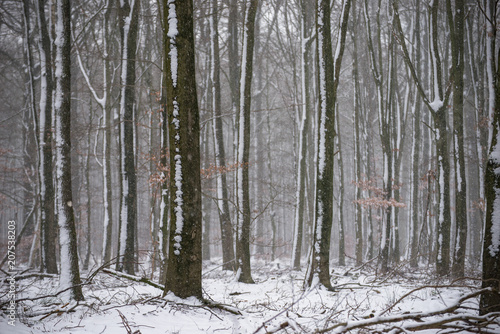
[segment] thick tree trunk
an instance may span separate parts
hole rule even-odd
[[[491,289],[492,290],[481,295],[479,306],[482,315],[492,312],[500,312],[500,291],[499,287],[500,277],[500,222],[498,218],[500,207],[500,175],[499,171],[500,165],[500,86],[499,82],[500,70],[500,53],[495,60],[495,48],[496,26],[491,23],[492,12],[496,10],[495,6],[490,0],[486,0],[487,29],[488,33],[487,44],[489,44],[487,50],[488,86],[490,97],[490,110],[493,114],[492,135],[489,158],[487,163],[484,184],[486,207],[486,215],[483,245],[483,253],[482,258],[483,262],[482,287]],[[496,62],[496,72],[493,72],[494,67]]]
[[[168,10],[168,15],[163,16],[166,23],[167,44],[165,52],[166,62],[166,82],[167,96],[166,107],[168,115],[170,159],[170,187],[171,191],[170,208],[171,224],[169,242],[169,257],[167,263],[166,273],[165,294],[170,291],[179,297],[184,298],[191,296],[202,298],[201,276],[202,266],[202,212],[200,162],[200,129],[195,74],[195,58],[193,23],[193,1],[164,0],[163,4]]]

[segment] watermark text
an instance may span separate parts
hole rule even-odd
[[[10,301],[7,307],[8,317],[8,324],[15,327],[16,313],[16,249],[16,222],[12,220],[8,221],[7,230],[8,231],[7,238],[8,239],[7,246],[7,258],[8,274],[10,275],[5,281],[8,286],[7,293],[7,299]]]

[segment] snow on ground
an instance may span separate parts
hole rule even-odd
[[[254,261],[253,266],[253,276],[256,283],[252,285],[235,282],[234,273],[221,270],[218,262],[205,263],[204,268],[203,286],[206,299],[238,309],[242,315],[238,315],[216,308],[210,308],[195,299],[181,300],[170,294],[161,299],[162,291],[154,287],[101,272],[96,275],[92,284],[85,285],[83,289],[86,301],[79,305],[64,305],[58,297],[52,297],[18,302],[17,318],[14,326],[9,325],[4,305],[0,320],[0,333],[140,333],[144,334],[169,333],[263,333],[277,331],[281,333],[309,333],[323,330],[341,322],[350,321],[332,330],[337,332],[360,323],[372,323],[379,319],[416,314],[421,315],[453,306],[460,297],[478,290],[472,282],[461,281],[453,287],[440,287],[443,283],[431,282],[428,274],[398,274],[383,278],[371,273],[346,267],[336,268],[332,276],[337,291],[332,292],[316,288],[304,291],[302,287],[304,272],[291,271],[288,265],[280,262],[268,263]],[[52,295],[58,292],[58,281],[53,278],[29,278],[16,281],[16,299]],[[477,314],[477,298],[471,298],[464,307],[457,310],[458,314]],[[396,322],[398,327],[444,318],[441,315],[417,321]],[[0,292],[0,305],[7,301],[7,283],[3,281]],[[407,293],[422,285],[431,286],[418,290],[399,301]],[[490,328],[492,333],[500,331],[498,324]],[[438,333],[435,329],[418,332],[423,333]],[[55,313],[56,308],[62,312]],[[386,325],[385,329],[393,327]]]

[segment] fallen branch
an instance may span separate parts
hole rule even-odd
[[[241,312],[239,310],[228,305],[213,302],[206,299],[203,299],[199,300],[201,304],[189,304],[171,300],[166,299],[164,304],[163,307],[164,307],[169,303],[171,303],[177,306],[182,306],[186,307],[199,308],[205,309],[213,314],[210,310],[211,309],[217,309],[228,312],[235,315],[241,315]]]
[[[62,306],[62,307],[54,309],[44,313],[29,315],[33,317],[36,316],[45,315],[38,320],[41,321],[53,314],[57,314],[60,315],[64,313],[67,313],[74,312],[75,308],[80,304],[78,302],[74,304],[69,308],[67,309],[64,308],[70,304],[71,303],[67,303]]]
[[[124,278],[137,282],[144,283],[159,289],[163,291],[165,288],[164,286],[158,283],[156,283],[144,277],[140,277],[120,272],[115,271],[107,268],[103,268],[102,270],[103,272],[117,277]]]
[[[55,297],[67,291],[72,289],[76,286],[82,286],[90,284],[91,283],[84,283],[73,286],[72,286],[57,292],[57,293],[50,295],[46,295],[30,298],[23,298],[17,299],[16,298],[15,303],[17,303],[25,301],[34,301],[46,298]],[[1,304],[0,305],[0,309],[4,307],[6,305],[11,303],[11,301],[7,301]]]
[[[205,299],[202,301],[204,305],[210,308],[219,309],[230,313],[236,315],[241,315],[241,313],[238,309],[225,304],[215,303],[211,301]]]
[[[25,279],[34,278],[32,277],[39,278],[56,278],[59,276],[55,274],[37,273],[31,273],[29,274],[21,275],[17,275],[11,276],[17,281]],[[12,277],[6,277],[1,280],[2,284]]]
[[[495,324],[500,327],[500,323],[497,321],[500,317],[500,313],[491,313],[483,316],[479,316],[471,314],[459,314],[453,313],[460,308],[465,301],[476,297],[491,289],[487,288],[475,291],[461,297],[453,304],[440,310],[424,313],[409,313],[398,315],[382,317],[380,315],[385,313],[387,310],[371,318],[357,321],[347,321],[339,323],[327,328],[315,330],[315,333],[327,333],[325,332],[345,333],[357,329],[367,329],[375,326],[384,325],[408,321],[414,322],[406,325],[393,326],[389,329],[379,331],[382,332],[390,331],[401,332],[405,332],[409,331],[413,332],[431,329],[443,329],[448,324],[460,321],[465,322],[470,328],[471,324],[477,332],[487,333],[488,329],[483,327],[491,324]],[[448,315],[447,317],[435,319],[427,320],[427,318]],[[455,324],[458,329],[464,329],[463,326]]]
[[[132,332],[132,330],[130,326],[126,317],[118,310],[117,311],[127,332],[127,334],[141,334],[140,330],[135,330],[137,331]]]
[[[114,276],[131,280],[137,282],[145,283],[152,286],[164,291],[165,287],[163,285],[153,282],[146,278],[127,274],[120,272],[115,271],[110,269],[105,268],[101,270],[104,271],[103,272]],[[201,305],[193,305],[180,303],[166,300],[168,302],[172,302],[178,305],[193,307],[219,309],[230,313],[236,315],[241,315],[240,311],[227,305],[217,303],[204,299]],[[152,298],[155,299],[156,297]]]

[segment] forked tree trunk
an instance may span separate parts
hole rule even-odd
[[[327,288],[332,289],[329,270],[330,250],[330,240],[333,217],[333,188],[334,178],[333,171],[334,159],[335,115],[336,93],[339,82],[340,70],[344,48],[351,0],[345,0],[342,9],[339,34],[337,39],[336,56],[334,60],[332,50],[330,19],[331,9],[329,0],[317,0],[316,31],[318,71],[319,80],[318,84],[319,96],[318,150],[316,183],[315,210],[312,252],[307,273],[305,279],[305,286],[310,287],[320,284]]]
[[[433,81],[431,89],[432,95],[430,99],[420,80],[415,66],[410,57],[406,44],[400,21],[397,2],[393,2],[394,14],[394,20],[395,34],[403,50],[403,57],[420,94],[430,113],[434,122],[434,132],[436,140],[437,172],[438,214],[437,226],[435,262],[437,274],[442,276],[449,274],[450,264],[450,236],[451,222],[450,199],[450,166],[448,150],[447,127],[447,107],[451,92],[450,86],[444,89],[443,78],[443,71],[439,49],[438,36],[438,16],[439,0],[434,0],[429,8],[429,34],[430,38],[429,43],[430,70],[432,71],[432,77]]]

